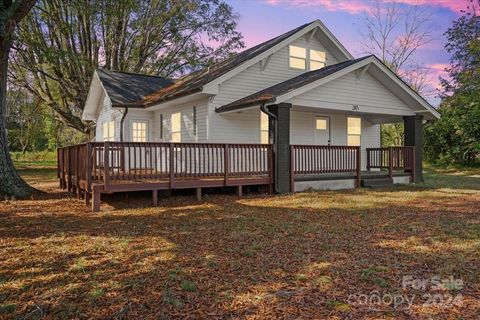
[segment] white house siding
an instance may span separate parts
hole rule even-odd
[[[304,70],[293,69],[289,67],[289,48],[288,45],[273,54],[270,58],[264,70],[262,71],[260,62],[246,69],[220,85],[219,92],[209,105],[209,130],[208,140],[212,142],[223,142],[258,143],[260,140],[260,135],[259,110],[245,110],[240,113],[224,114],[216,114],[215,109],[219,107],[251,94],[299,75],[305,72]],[[307,36],[290,43],[293,45],[325,51],[327,58],[327,65],[335,64],[339,61],[314,37],[308,42]]]
[[[352,116],[361,117],[362,119],[361,145],[362,149],[362,169],[366,169],[366,148],[380,147],[380,125],[369,123],[363,116],[358,114],[352,115],[335,113],[331,114],[325,112],[303,111],[295,110],[295,106],[294,106],[291,113],[291,144],[304,145],[314,145],[315,119],[316,116],[325,116],[330,118],[330,137],[331,145],[339,145],[343,146],[347,145],[347,117]]]
[[[309,106],[315,106],[329,108],[346,108],[346,110],[352,110],[353,105],[357,105],[361,113],[367,111],[372,113],[393,114],[399,114],[403,113],[408,114],[413,113],[409,106],[385,87],[377,80],[367,72],[358,80],[355,73],[351,73],[295,97],[292,102]]]
[[[202,99],[177,106],[168,107],[163,109],[154,111],[152,118],[154,124],[152,128],[152,135],[153,133],[152,141],[158,141],[169,142],[171,139],[171,115],[180,112],[181,114],[181,132],[182,142],[207,142],[207,127],[208,99]],[[193,107],[196,107],[196,112],[197,130],[196,135],[194,134],[193,119]],[[163,140],[160,136],[161,131],[160,126],[160,115],[163,115]]]
[[[103,101],[103,105],[101,109],[97,118],[95,134],[95,141],[104,141],[103,134],[103,124],[106,122],[114,121],[114,141],[120,141],[120,122],[122,117],[122,113],[118,110],[112,109],[111,105],[111,101],[108,96],[104,96]]]

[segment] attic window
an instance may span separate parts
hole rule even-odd
[[[326,56],[325,52],[320,51],[316,50],[310,49],[310,69],[311,71],[320,69],[324,67],[325,67]]]
[[[299,47],[290,45],[292,46],[289,46],[289,56],[290,54],[289,63],[290,68],[300,69],[305,70],[306,68],[307,52],[306,48]]]

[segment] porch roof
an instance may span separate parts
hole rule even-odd
[[[439,118],[440,116],[436,109],[421,96],[413,90],[396,74],[387,67],[374,55],[371,55],[360,58],[346,61],[325,67],[321,69],[304,73],[298,76],[272,86],[230,103],[222,106],[216,109],[216,113],[222,113],[235,111],[263,104],[269,104],[287,102],[296,96],[314,88],[320,86],[351,72],[359,70],[363,75],[372,64],[376,71],[376,75],[389,90],[406,102],[415,113],[424,113],[428,114],[427,119]]]
[[[350,60],[324,67],[324,68],[304,73],[300,75],[250,95],[220,107],[215,110],[219,113],[226,112],[266,103],[271,103],[275,102],[277,97],[302,87],[317,80],[324,78],[348,67],[371,56],[367,56],[358,59]]]

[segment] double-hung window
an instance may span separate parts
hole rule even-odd
[[[261,115],[260,120],[260,143],[263,144],[268,144],[269,142],[269,116],[263,112],[260,112]]]
[[[350,146],[360,146],[361,144],[361,118],[357,117],[347,117],[347,145]]]
[[[309,50],[310,60],[310,69],[311,71],[320,69],[324,67],[325,67],[326,56],[325,52],[320,51],[312,49]]]
[[[171,142],[181,142],[182,138],[181,137],[181,113],[179,112],[171,115]]]
[[[110,121],[108,122],[104,122],[103,125],[103,140],[106,141],[114,141],[114,121]]]
[[[290,47],[289,45],[289,64],[290,68],[292,68],[306,70],[307,55],[307,51],[306,48],[299,47],[291,45]]]

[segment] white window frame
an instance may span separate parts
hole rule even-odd
[[[112,121],[108,121],[103,123],[102,126],[102,133],[103,141],[114,141],[115,131],[115,122],[113,119]]]
[[[178,142],[178,143],[182,142],[182,113],[180,112],[175,112],[177,113],[172,113],[170,117],[170,141],[173,142]],[[178,118],[179,122],[178,128],[176,128],[178,126],[174,125],[174,117],[177,117],[178,114]],[[178,139],[176,138],[177,136],[178,134]],[[175,130],[174,129],[175,126]]]
[[[289,59],[288,64],[289,62],[289,68],[299,70],[307,70],[308,66],[307,65],[307,56],[308,52],[307,48],[293,45],[289,45]],[[292,59],[299,60],[303,60],[304,63],[304,67],[303,68],[295,67],[297,66],[292,66]],[[305,52],[304,56],[300,55],[295,55],[292,51],[293,48],[297,49],[301,49],[305,51]]]
[[[265,113],[261,111],[260,112],[260,143],[263,144],[269,144],[269,116]]]
[[[325,67],[326,65],[326,52],[310,48],[309,51],[309,71],[318,70]],[[316,52],[323,56],[323,61],[320,57],[320,59],[313,59],[312,56],[312,52]],[[312,62],[315,63],[319,63],[323,64],[323,66],[319,68],[312,68]]]
[[[131,140],[134,142],[149,142],[149,122],[148,120],[138,119],[133,119],[131,122],[131,131],[130,129],[131,135]],[[134,141],[139,138],[137,136],[136,138],[135,131],[139,132],[138,131],[140,130],[134,128],[134,124],[145,124],[145,141]]]
[[[347,118],[347,146],[361,146],[362,126],[362,119],[361,117],[349,116]],[[350,119],[354,119],[359,120],[359,131],[351,132],[349,123]],[[353,145],[350,141],[350,137],[358,137],[358,144],[354,143]]]
[[[289,68],[297,70],[301,70],[310,71],[318,70],[326,66],[326,52],[320,50],[299,46],[293,45],[289,45]],[[304,64],[303,68],[292,65],[292,59],[299,60],[303,60]],[[292,48],[304,50],[304,54],[296,54],[292,53]],[[312,68],[312,64],[317,63],[323,64],[318,68]],[[316,55],[323,56],[318,58],[311,58]]]

